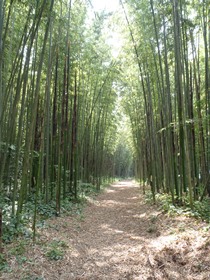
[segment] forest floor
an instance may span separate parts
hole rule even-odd
[[[183,215],[168,216],[156,206],[145,202],[145,198],[136,184],[130,181],[122,181],[112,185],[96,197],[89,200],[81,215],[60,217],[47,220],[47,226],[39,230],[39,237],[35,245],[28,243],[24,245],[24,253],[18,258],[16,254],[8,259],[10,270],[1,274],[0,279],[9,280],[17,279],[44,280],[122,280],[126,279],[135,280],[161,280],[168,279],[191,280],[210,279],[210,233],[209,226],[203,222]],[[8,244],[4,250],[11,250]]]

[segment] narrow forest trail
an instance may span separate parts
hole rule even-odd
[[[56,218],[47,221],[50,227],[42,229],[39,242],[35,245],[29,247],[25,257],[28,261],[18,265],[14,257],[10,262],[11,272],[2,274],[1,279],[13,279],[80,280],[119,280],[128,279],[132,280],[173,279],[187,280],[194,279],[210,279],[210,239],[206,224],[191,218],[181,216],[169,217],[160,211],[156,206],[145,203],[145,198],[140,194],[139,187],[130,181],[123,181],[112,185],[95,199],[88,202],[81,218],[71,216]],[[57,261],[47,259],[46,254],[46,245],[54,240],[61,241],[66,245],[64,258]]]

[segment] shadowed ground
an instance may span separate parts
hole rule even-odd
[[[0,279],[14,279],[81,280],[109,280],[118,280],[129,279],[133,280],[172,279],[188,280],[193,279],[210,279],[210,244],[209,233],[205,224],[190,218],[182,216],[178,217],[169,217],[163,213],[154,205],[146,204],[139,187],[131,181],[122,181],[114,184],[94,200],[89,201],[81,217],[63,217],[47,221],[50,226],[40,232],[40,243],[29,248],[26,256],[30,261],[18,266],[16,260],[11,260],[12,272],[3,274]],[[67,246],[63,259],[56,261],[47,259],[45,253],[43,244],[46,244],[54,240],[61,241]]]

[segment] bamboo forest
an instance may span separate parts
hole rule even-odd
[[[44,236],[50,234],[57,220],[67,224],[69,232],[74,227],[71,216],[87,217],[91,228],[103,228],[100,238],[106,233],[105,221],[112,220],[111,208],[115,205],[117,218],[113,225],[125,215],[131,215],[130,222],[138,213],[143,218],[135,221],[135,228],[150,225],[149,229],[145,229],[144,242],[161,235],[161,229],[157,229],[159,214],[164,227],[179,215],[183,215],[184,230],[192,223],[199,223],[206,229],[205,246],[209,246],[210,196],[210,0],[117,0],[113,1],[85,0],[0,0],[0,279],[48,279],[90,279],[132,279],[210,279],[210,268],[205,259],[200,269],[178,262],[176,252],[170,254],[176,257],[176,261],[164,262],[169,256],[169,250],[146,252],[142,259],[146,258],[143,268],[129,267],[127,262],[123,268],[121,255],[117,255],[121,264],[119,270],[114,270],[110,263],[105,266],[99,265],[94,268],[89,264],[86,269],[75,260],[75,269],[65,274],[55,274],[65,257],[64,251],[69,251],[67,259],[71,257],[69,241],[61,241],[59,235],[47,243],[52,245],[44,255],[49,261],[58,260],[49,268],[55,272],[19,272],[21,265],[27,265],[29,257],[20,257],[15,249],[22,250],[27,241],[32,248]],[[100,204],[107,194],[107,203],[98,215],[92,199]],[[121,220],[118,232],[129,230]],[[115,193],[122,191],[122,200],[115,201]],[[191,259],[191,253],[182,251],[182,257]],[[78,255],[80,261],[85,257],[81,251]],[[80,243],[85,239],[78,232]],[[140,195],[140,203],[133,201]],[[44,226],[49,219],[49,227]],[[59,223],[57,231],[62,231]],[[93,242],[95,234],[91,231]],[[192,248],[196,248],[192,240]],[[15,267],[13,259],[18,263]],[[88,258],[83,262],[88,264]]]

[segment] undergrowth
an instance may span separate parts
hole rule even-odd
[[[1,253],[0,256],[0,271],[5,271],[8,267],[8,265],[5,257],[4,254]]]
[[[13,241],[17,236],[22,236],[25,238],[32,238],[32,224],[34,213],[34,198],[32,195],[27,202],[23,207],[23,211],[19,219],[18,227],[16,217],[11,216],[11,207],[12,201],[8,200],[10,199],[0,201],[0,207],[4,210],[2,211],[3,217],[3,234],[2,239],[4,243],[9,243]],[[98,191],[94,185],[87,183],[80,183],[78,189],[78,196],[76,200],[70,196],[68,198],[61,200],[60,205],[60,211],[59,215],[80,215],[82,211],[83,205],[85,204],[87,197],[97,195]],[[40,226],[44,220],[58,215],[56,209],[56,205],[55,200],[48,204],[44,203],[44,199],[40,196],[38,200],[37,209],[37,214],[38,220],[37,224]]]
[[[11,215],[12,203],[11,199],[0,198],[0,208],[4,210],[2,211],[3,217],[3,233],[2,240],[4,244],[12,243],[13,247],[12,252],[7,252],[7,256],[14,255],[20,264],[26,261],[24,256],[25,248],[26,243],[31,241],[33,236],[32,224],[33,220],[34,212],[34,205],[35,201],[32,195],[28,200],[23,207],[23,211],[19,219],[18,226],[16,218]],[[60,201],[60,211],[59,215],[77,215],[82,218],[83,209],[88,197],[94,197],[106,187],[104,184],[99,191],[93,184],[80,182],[78,185],[78,194],[77,199],[73,198],[70,194],[67,198]],[[44,203],[44,198],[40,196],[38,200],[37,209],[37,228],[41,228],[46,227],[46,220],[52,217],[58,216],[58,213],[56,211],[56,203],[53,201],[49,204]],[[65,250],[64,251],[65,245],[64,243],[55,241],[50,244],[46,250],[45,256],[51,260],[58,260],[63,258]],[[0,256],[0,272],[9,268],[7,262],[4,252]]]
[[[54,240],[46,246],[48,247],[45,254],[45,255],[49,260],[53,260],[55,261],[63,259],[65,253],[65,249],[68,248],[67,244],[63,241],[58,240]]]
[[[34,213],[34,199],[29,200],[24,206],[24,210],[19,219],[18,225],[17,227],[17,222],[16,217],[12,217],[10,209],[11,208],[9,204],[3,206],[3,234],[2,239],[4,243],[10,243],[18,237],[22,237],[26,239],[31,239],[33,233],[32,230],[32,224]],[[55,204],[53,201],[51,204],[44,204],[41,199],[37,206],[37,221],[38,227],[45,220],[52,217],[57,215]],[[70,200],[66,199],[66,200],[61,201],[61,210],[60,214],[69,214],[78,213],[78,209],[81,209],[82,205],[79,200],[74,202]]]
[[[170,215],[179,215],[181,214],[187,216],[198,218],[209,223],[210,223],[210,198],[204,198],[202,202],[198,201],[195,201],[193,205],[193,209],[190,208],[189,198],[185,197],[184,196],[182,203],[181,202],[177,200],[175,204],[172,203],[172,199],[170,195],[166,194],[156,194],[156,202],[160,209],[164,211]],[[152,193],[148,191],[145,195],[146,201],[150,203],[153,203],[153,198]]]

